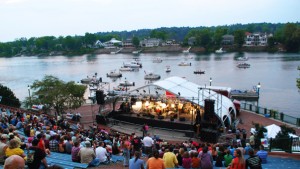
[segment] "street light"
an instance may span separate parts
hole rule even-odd
[[[257,90],[258,96],[259,97],[261,85],[260,82],[259,82],[257,86]]]
[[[31,107],[31,97],[30,90],[30,86],[28,84],[28,88],[29,100],[29,107]]]
[[[211,76],[209,82],[210,82],[210,86],[211,86],[212,80]]]

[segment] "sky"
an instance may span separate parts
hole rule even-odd
[[[240,23],[242,24],[267,22],[270,23],[276,23],[299,22],[300,18],[300,0],[0,0],[0,42],[9,42],[23,37],[28,38],[33,37],[52,36],[83,35],[87,32],[91,33],[117,31],[128,31],[142,29],[153,29],[163,27],[187,27],[210,26],[228,25]]]

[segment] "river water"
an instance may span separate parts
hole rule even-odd
[[[148,83],[144,79],[145,72],[152,72],[161,75],[162,79],[173,76],[177,76],[184,77],[188,80],[201,85],[209,85],[209,79],[212,78],[212,86],[223,86],[235,89],[247,90],[251,89],[259,83],[261,84],[260,93],[259,106],[277,110],[289,115],[296,117],[300,117],[300,93],[296,85],[296,78],[300,78],[300,71],[296,69],[300,64],[300,54],[293,54],[277,53],[273,54],[267,53],[247,53],[201,54],[197,55],[191,53],[187,55],[180,53],[167,53],[143,54],[136,55],[126,54],[109,54],[93,55],[71,56],[46,56],[42,57],[32,56],[29,57],[25,56],[4,58],[0,58],[0,83],[10,88],[21,101],[29,95],[27,86],[31,84],[36,80],[41,80],[46,75],[53,75],[65,81],[79,81],[88,75],[92,77],[97,71],[98,77],[102,77],[103,81],[110,82],[109,88],[117,86],[120,81],[124,81],[125,77],[129,81],[135,82],[136,87],[140,87]],[[123,72],[123,77],[114,81],[105,75],[112,70],[118,70],[123,64],[123,62],[130,62],[135,58],[139,58],[143,66],[139,71],[129,72]],[[239,62],[235,59],[242,56],[249,57],[248,63],[252,66],[247,69],[241,69],[236,66]],[[163,59],[163,63],[153,63],[153,58],[159,57]],[[201,75],[194,74],[193,70],[205,70],[205,74]],[[191,64],[191,66],[177,66],[182,60]],[[171,72],[166,74],[165,70],[166,66],[171,66]]]

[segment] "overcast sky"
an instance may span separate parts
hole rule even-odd
[[[87,32],[91,33],[112,31],[135,30],[147,28],[172,27],[187,27],[229,25],[239,23],[245,24],[248,23],[257,23],[264,22],[277,23],[296,22],[300,20],[300,0],[0,0],[0,42],[12,41],[18,38],[24,37],[28,38],[52,35],[57,37],[71,35],[83,35]]]

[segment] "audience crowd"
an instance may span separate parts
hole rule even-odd
[[[23,110],[1,107],[0,138],[0,164],[7,168],[15,163],[11,161],[23,159],[29,169],[58,168],[62,168],[56,165],[49,167],[46,157],[51,155],[52,152],[70,154],[72,162],[88,164],[89,167],[94,167],[100,165],[110,165],[112,156],[122,156],[124,167],[131,169],[158,169],[173,168],[196,169],[210,169],[214,166],[219,167],[226,167],[232,169],[246,169],[244,168],[258,169],[262,168],[261,164],[267,162],[267,153],[262,145],[256,155],[250,144],[246,143],[244,146],[239,142],[210,144],[190,140],[180,143],[168,143],[156,136],[151,137],[150,133],[143,131],[144,137],[140,137],[133,133],[129,135],[111,131],[100,128],[95,124],[88,130],[84,130],[79,122],[72,123],[65,119]],[[250,156],[246,160],[244,157],[245,154]]]

